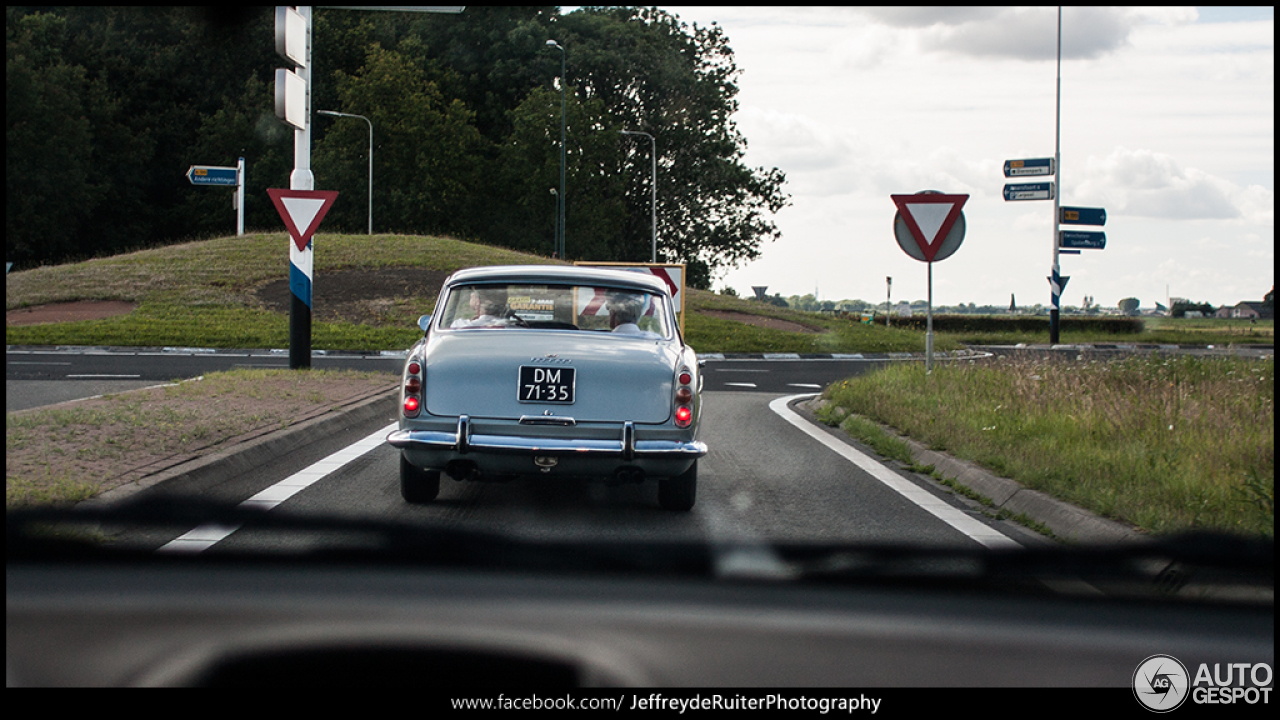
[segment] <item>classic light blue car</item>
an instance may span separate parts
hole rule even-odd
[[[403,373],[398,427],[386,440],[401,451],[400,478],[402,496],[410,503],[431,502],[439,495],[441,472],[459,480],[481,480],[533,476],[549,480],[578,476],[614,482],[640,482],[656,478],[660,506],[671,511],[689,511],[695,503],[698,461],[708,450],[697,438],[702,387],[697,356],[682,338],[668,285],[649,273],[565,266],[504,266],[461,270],[446,279],[433,314],[418,320],[425,336],[409,351]]]

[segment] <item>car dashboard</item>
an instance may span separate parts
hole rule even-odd
[[[705,581],[696,579],[390,567],[332,564],[317,567],[275,562],[191,562],[178,560],[155,563],[13,564],[7,565],[7,684],[12,686],[254,686],[435,688],[450,695],[476,689],[630,687],[1125,687],[1140,661],[1159,652],[1198,662],[1272,662],[1275,617],[1269,605],[1085,598],[1048,592],[1022,594],[892,583],[802,585],[755,579]]]

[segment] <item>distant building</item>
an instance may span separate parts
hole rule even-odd
[[[1226,308],[1229,312],[1227,317],[1238,318],[1264,318],[1268,319],[1273,317],[1273,311],[1264,307],[1262,302],[1258,301],[1243,301],[1230,308]]]

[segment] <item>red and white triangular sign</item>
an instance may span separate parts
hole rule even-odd
[[[338,191],[313,191],[278,189],[267,189],[268,193],[279,214],[284,221],[289,234],[300,251],[304,250],[324,217],[338,196]]]
[[[961,210],[969,195],[953,195],[937,193],[922,193],[910,195],[890,195],[912,235],[921,249],[926,262],[932,262],[942,243],[961,214]]]

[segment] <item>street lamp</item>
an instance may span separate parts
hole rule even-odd
[[[656,142],[654,136],[644,132],[623,130],[619,132],[624,135],[636,135],[648,137],[651,143],[651,222],[652,252],[651,263],[656,264]]]
[[[368,157],[369,166],[368,175],[369,181],[368,196],[368,234],[372,236],[372,204],[373,182],[373,127],[371,121],[365,116],[325,110],[320,110],[316,113],[332,116],[341,117],[358,118],[364,120],[369,125],[369,148]]]
[[[558,195],[558,235],[557,240],[558,254],[561,259],[565,259],[565,144],[566,126],[565,109],[566,105],[565,96],[566,87],[565,64],[565,48],[553,40],[548,40],[545,45],[558,49],[562,56],[562,68],[560,79],[562,94],[561,121],[562,120],[560,151],[560,189]]]
[[[559,194],[556,188],[550,188],[550,192],[556,199],[556,208],[552,215],[556,215],[553,219],[553,258],[558,258],[559,222],[558,214],[559,210]]]

